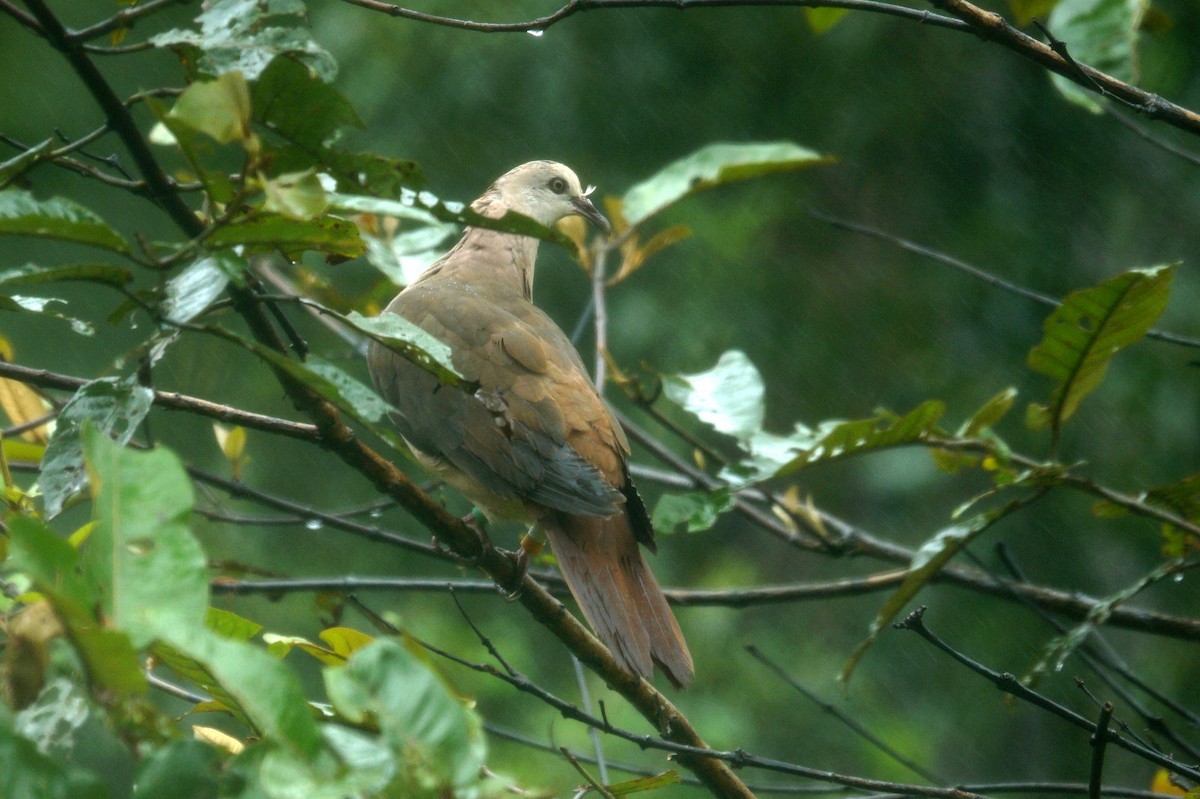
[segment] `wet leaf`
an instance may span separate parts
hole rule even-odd
[[[56,282],[92,282],[115,286],[124,286],[133,280],[133,273],[125,268],[108,264],[80,264],[46,267],[31,264],[21,267],[0,271],[0,287],[20,286]]]
[[[1150,4],[1149,0],[1057,0],[1046,25],[1056,38],[1066,43],[1072,58],[1128,83],[1137,83],[1138,73],[1137,47],[1140,27]],[[1095,113],[1102,112],[1095,95],[1078,84],[1053,73],[1051,78],[1056,88],[1068,99]]]
[[[435,673],[394,640],[379,639],[356,652],[345,666],[325,668],[324,675],[328,696],[339,714],[353,722],[378,724],[383,740],[407,768],[408,783],[438,786],[440,792],[453,793],[468,789],[478,781],[486,750],[480,719],[455,696]]]
[[[207,560],[188,527],[193,504],[191,482],[176,456],[167,450],[136,451],[124,448],[93,427],[84,431],[84,444],[97,524],[84,550],[84,572],[100,594],[103,611],[117,628],[127,633],[136,648],[144,648],[169,629],[202,628],[208,603]]]
[[[653,176],[629,189],[622,199],[624,215],[630,225],[636,225],[681,199],[710,188],[757,177],[831,163],[833,159],[791,142],[766,143],[721,143],[709,145],[667,166]]]
[[[66,241],[103,248],[127,255],[131,251],[124,239],[91,210],[70,200],[59,198],[38,201],[27,191],[8,189],[0,192],[0,235],[21,235]]]
[[[222,144],[249,139],[252,134],[250,127],[250,93],[243,74],[238,70],[222,73],[216,80],[195,82],[185,90],[168,114],[169,118],[209,137]]]
[[[700,532],[711,528],[716,522],[720,515],[732,509],[736,503],[730,489],[721,489],[710,492],[690,492],[682,494],[664,494],[655,506],[652,517],[652,526],[658,532],[666,534],[677,532],[681,526],[688,533]]]
[[[301,0],[273,0],[269,4],[253,0],[213,0],[197,18],[199,31],[175,29],[150,37],[153,46],[176,49],[193,77],[199,75],[215,76],[235,70],[242,72],[247,80],[253,80],[263,73],[276,56],[285,55],[298,60],[327,83],[336,75],[336,62],[330,54],[313,40],[310,32],[301,26],[305,22],[306,10]]]
[[[1111,359],[1121,350],[1139,340],[1159,317],[1166,305],[1174,267],[1169,265],[1128,271],[1095,287],[1070,294],[1043,323],[1044,337],[1029,353],[1028,364],[1032,370],[1055,380],[1057,384],[1047,405],[1031,404],[1026,417],[1029,425],[1036,429],[1049,426],[1055,435],[1061,425],[1072,416],[1084,398],[1102,383]]]
[[[293,219],[277,214],[264,213],[216,228],[206,242],[215,246],[228,247],[241,245],[258,251],[280,249],[286,254],[296,255],[308,249],[328,256],[355,257],[363,252],[365,247],[354,224],[344,219],[329,216],[308,220]]]
[[[196,318],[216,299],[223,293],[230,280],[227,270],[215,256],[205,255],[188,266],[168,281],[165,288],[165,295],[159,310],[168,321],[178,324],[189,322]]]
[[[330,144],[340,130],[347,127],[362,128],[362,121],[346,98],[302,63],[288,56],[276,56],[255,82],[252,88],[252,106],[254,119],[281,136],[309,151]]]
[[[765,390],[761,374],[745,354],[736,350],[730,350],[721,355],[716,365],[708,371],[694,374],[664,375],[663,386],[665,396],[720,432],[732,436],[740,441],[746,441],[762,429],[765,412],[764,402]]]
[[[83,454],[81,434],[83,423],[87,420],[98,429],[113,437],[122,445],[128,442],[150,409],[153,398],[152,390],[137,384],[133,378],[104,378],[86,384],[76,392],[59,413],[55,432],[42,460],[38,484],[43,495],[46,516],[51,519],[58,514],[69,497],[87,484],[87,475],[83,467]]]

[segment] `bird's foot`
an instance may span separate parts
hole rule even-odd
[[[435,535],[430,542],[436,551],[448,553],[463,566],[470,568],[478,567],[485,554],[493,548],[486,531],[487,520],[477,508],[461,518],[462,523],[476,535],[479,543],[479,553],[472,557],[465,557],[446,549]]]
[[[519,549],[516,553],[516,568],[511,582],[515,587],[510,591],[506,593],[505,598],[509,601],[516,601],[520,596],[523,589],[523,582],[528,570],[530,559],[540,554],[544,545],[531,533],[527,533],[521,540]]]

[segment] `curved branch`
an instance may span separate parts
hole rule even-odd
[[[732,7],[774,7],[837,8],[866,11],[904,18],[938,27],[962,31],[970,30],[969,26],[959,20],[874,0],[571,0],[551,14],[526,21],[494,23],[436,15],[405,8],[379,0],[342,0],[347,3],[392,16],[420,22],[484,33],[541,32],[555,24],[578,13],[606,9],[635,8],[665,8],[679,10]]]
[[[967,23],[973,31],[983,39],[994,42],[1075,83],[1087,90],[1114,98],[1150,118],[1162,121],[1193,134],[1200,134],[1200,114],[1172,103],[1157,95],[1143,90],[1071,58],[1061,43],[1045,43],[1027,35],[1008,23],[1000,14],[986,11],[964,0],[928,0],[932,5]]]

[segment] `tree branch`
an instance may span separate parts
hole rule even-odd
[[[594,10],[633,8],[665,8],[679,10],[734,7],[776,7],[837,8],[866,11],[904,18],[933,26],[968,32],[970,27],[959,20],[873,0],[571,0],[552,14],[521,22],[494,23],[435,15],[409,9],[379,0],[343,0],[343,2],[392,16],[420,22],[485,33],[528,32],[541,32],[575,14]]]

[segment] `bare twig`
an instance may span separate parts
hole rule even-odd
[[[923,623],[924,607],[920,607],[904,619],[894,624],[894,628],[912,631],[971,670],[982,676],[1002,691],[1049,712],[1094,735],[1100,735],[1102,739],[1172,772],[1193,780],[1200,780],[1200,769],[1182,764],[1169,757],[1130,740],[1110,730],[1100,731],[1096,725],[1077,713],[1025,686],[1012,674],[995,672],[953,648],[929,630]]]
[[[525,32],[540,32],[575,14],[594,10],[632,8],[669,8],[678,10],[731,7],[785,7],[838,8],[865,11],[900,17],[932,26],[966,31],[970,28],[957,20],[901,6],[867,0],[571,0],[552,14],[521,22],[495,23],[440,16],[409,9],[379,0],[343,0],[347,3],[392,16],[420,22],[486,33]]]

